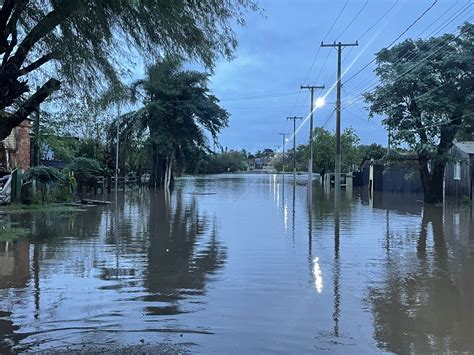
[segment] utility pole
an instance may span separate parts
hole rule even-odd
[[[283,149],[282,151],[283,155],[282,162],[282,172],[284,175],[285,171],[285,145],[287,133],[280,133],[278,134],[282,136],[283,146],[282,144]]]
[[[343,47],[351,47],[358,46],[358,42],[354,43],[342,43],[340,42],[331,44],[327,44],[321,43],[321,47],[330,47],[337,48],[338,54],[337,82],[336,116],[336,148],[335,171],[335,191],[337,197],[340,191],[341,159],[341,152],[340,135],[341,131],[340,127],[341,111],[341,56]]]
[[[311,94],[310,113],[310,118],[309,139],[309,143],[310,155],[308,163],[308,179],[309,183],[312,183],[313,173],[313,125],[314,119],[313,121],[314,115],[313,117],[314,111],[314,90],[317,89],[324,89],[325,87],[324,85],[320,86],[311,85],[307,86],[300,85],[300,89],[309,89]]]
[[[304,118],[303,117],[297,116],[293,116],[291,117],[287,117],[288,120],[293,120],[293,170],[295,176],[296,174],[296,120],[300,120]]]

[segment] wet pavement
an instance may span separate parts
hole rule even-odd
[[[379,193],[370,198],[366,190],[343,191],[339,208],[335,207],[333,192],[316,185],[309,196],[304,176],[298,176],[294,186],[290,175],[283,181],[280,175],[249,175],[241,174],[180,179],[172,195],[143,190],[111,195],[112,205],[88,208],[85,212],[14,214],[4,217],[30,232],[18,242],[0,242],[0,354],[30,351],[100,351],[166,353],[198,352],[241,353],[256,352],[421,353],[474,351],[474,214],[472,205],[423,206],[421,196]]]

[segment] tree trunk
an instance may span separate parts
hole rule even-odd
[[[174,177],[172,171],[173,166],[173,162],[172,158],[166,158],[158,152],[158,147],[154,144],[152,147],[153,153],[153,169],[150,177],[149,186],[153,188],[157,188],[161,189],[164,188],[173,189],[174,183]]]
[[[445,162],[434,162],[430,173],[428,166],[428,158],[419,155],[420,174],[424,196],[424,202],[432,204],[441,203],[443,202],[443,186],[444,174]]]

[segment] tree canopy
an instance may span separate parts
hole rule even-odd
[[[171,57],[167,57],[148,67],[146,78],[136,82],[133,86],[136,95],[143,100],[143,108],[122,117],[122,125],[128,133],[137,130],[149,133],[148,141],[151,148],[153,169],[152,170],[151,184],[158,186],[169,186],[172,181],[172,173],[185,170],[187,162],[194,157],[198,156],[200,152],[208,150],[209,141],[207,134],[216,142],[218,133],[227,126],[229,114],[219,106],[217,98],[208,90],[208,74],[196,71],[183,69],[181,60]]]
[[[462,134],[473,132],[474,126],[473,110],[474,106],[473,76],[474,60],[474,27],[467,22],[460,30],[460,35],[447,34],[427,39],[407,40],[389,49],[384,49],[377,53],[377,67],[376,71],[381,83],[371,92],[365,94],[366,100],[370,105],[370,115],[381,114],[387,116],[383,122],[390,130],[393,143],[405,143],[417,152],[420,165],[420,171],[426,202],[442,202],[442,184],[447,153],[454,139]]]
[[[234,20],[240,24],[244,23],[243,14],[248,9],[257,11],[257,5],[251,0],[238,0],[220,1],[208,0],[196,1],[178,0],[174,1],[152,0],[133,1],[127,0],[71,0],[65,1],[49,0],[41,1],[5,0],[0,10],[0,139],[7,137],[13,127],[19,124],[43,102],[61,87],[66,92],[68,88],[73,96],[80,92],[83,96],[113,91],[116,96],[129,63],[134,61],[134,55],[150,59],[165,53],[179,55],[199,61],[211,69],[218,56],[231,57],[237,42],[231,26]]]

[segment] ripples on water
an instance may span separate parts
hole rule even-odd
[[[422,206],[419,196],[376,193],[372,200],[364,190],[343,192],[339,211],[335,210],[333,193],[315,185],[310,200],[303,177],[293,186],[291,179],[275,175],[223,175],[225,176],[181,179],[171,196],[147,191],[121,193],[111,206],[95,207],[78,214],[40,214],[3,216],[30,230],[30,237],[14,243],[0,242],[0,353],[46,350],[102,350],[106,349],[178,352],[321,352],[407,352],[474,351],[474,234],[472,205]]]

